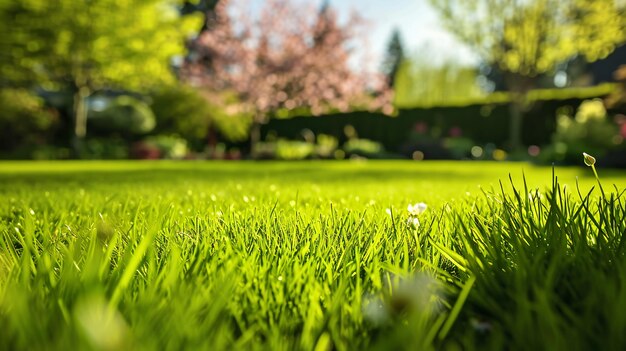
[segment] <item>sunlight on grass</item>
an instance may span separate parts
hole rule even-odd
[[[608,348],[626,344],[622,331],[626,323],[626,291],[619,282],[626,273],[625,173],[599,169],[605,194],[593,188],[599,184],[589,168],[540,168],[522,163],[436,162],[384,162],[229,163],[119,162],[0,163],[0,320],[0,349],[314,349],[501,349],[505,348],[570,349]]]

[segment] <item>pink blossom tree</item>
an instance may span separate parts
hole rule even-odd
[[[316,115],[336,110],[344,112],[353,109],[381,110],[388,114],[393,113],[391,91],[387,88],[382,74],[368,70],[369,65],[364,62],[356,62],[356,45],[363,45],[364,22],[354,11],[345,23],[340,23],[336,12],[326,5],[313,16],[310,6],[295,5],[289,0],[268,0],[257,19],[240,10],[246,8],[241,1],[220,0],[207,27],[190,45],[191,53],[181,71],[183,79],[195,86],[202,88],[207,96],[215,101],[221,92],[227,91],[236,93],[240,105],[238,110],[247,110],[252,114],[253,120],[250,137],[253,144],[260,140],[260,126],[279,111],[292,111],[296,109],[305,109]]]

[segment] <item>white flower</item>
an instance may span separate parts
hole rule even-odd
[[[390,216],[392,215],[392,212],[390,208],[388,208],[384,211]]]
[[[407,225],[412,227],[414,228],[418,228],[420,225],[419,219],[416,217],[412,216],[407,219]]]
[[[419,203],[417,203],[414,205],[409,204],[407,208],[408,211],[411,216],[417,216],[424,212],[427,208],[427,206],[425,203],[421,202]]]

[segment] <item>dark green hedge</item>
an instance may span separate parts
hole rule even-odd
[[[439,130],[442,137],[448,136],[452,127],[460,128],[462,136],[470,138],[479,145],[492,143],[499,147],[506,147],[509,131],[509,106],[506,102],[498,104],[478,104],[459,107],[440,107],[403,109],[393,118],[381,114],[360,111],[342,114],[333,114],[316,117],[295,117],[288,119],[274,119],[262,127],[262,138],[271,131],[279,137],[299,140],[303,129],[310,129],[316,134],[329,134],[339,138],[341,143],[346,140],[343,130],[346,125],[351,125],[356,129],[359,138],[366,138],[381,142],[388,151],[402,153],[417,123],[426,124],[430,131]],[[563,100],[534,101],[524,117],[522,141],[527,145],[544,145],[549,143],[551,136],[555,130],[557,109],[564,106],[570,106],[575,110],[584,99],[574,98]]]

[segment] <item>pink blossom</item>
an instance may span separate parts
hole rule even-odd
[[[181,70],[181,77],[191,84],[207,91],[207,96],[215,96],[215,92],[229,90],[236,93],[242,104],[249,106],[254,112],[257,123],[263,123],[271,112],[284,108],[291,109],[308,106],[313,114],[321,114],[335,108],[345,112],[354,107],[379,110],[389,114],[393,113],[393,93],[387,88],[382,74],[368,71],[363,64],[358,70],[351,62],[355,57],[350,47],[360,44],[364,21],[354,12],[345,23],[340,23],[336,12],[329,7],[317,12],[317,16],[309,16],[316,11],[310,6],[296,5],[290,0],[267,0],[258,19],[254,19],[245,13],[242,0],[221,0],[205,31],[189,45],[192,53]]]

